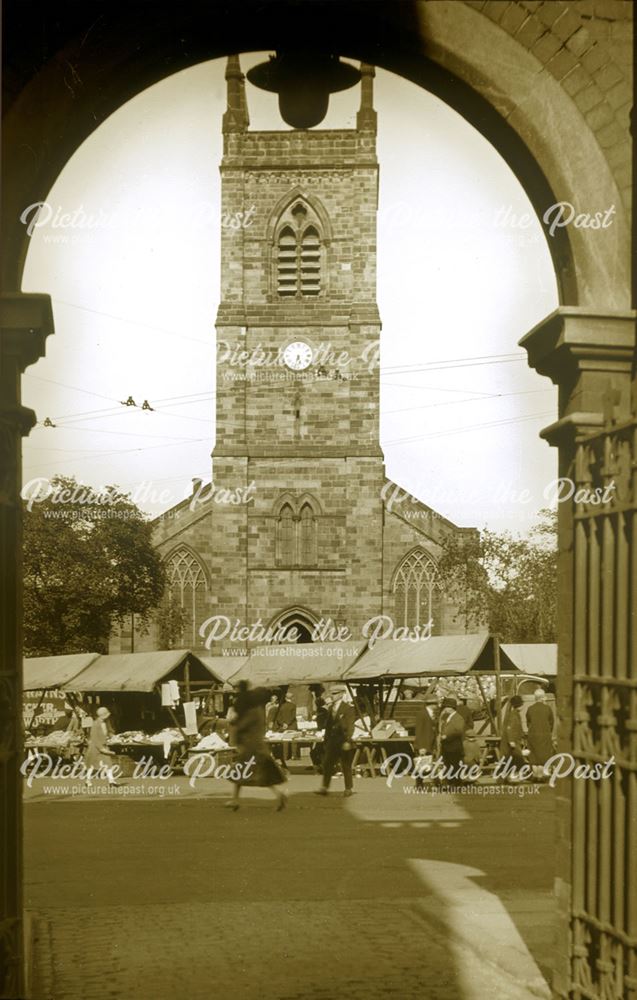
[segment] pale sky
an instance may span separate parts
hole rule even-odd
[[[51,191],[31,240],[22,289],[52,294],[56,332],[47,343],[47,356],[26,372],[22,399],[38,413],[39,423],[24,444],[24,481],[65,473],[95,487],[112,482],[137,493],[141,508],[155,515],[189,494],[193,477],[210,480],[210,454],[215,432],[214,324],[219,294],[221,116],[225,106],[224,60],[214,60],[176,74],[135,97],[103,123],[67,164]],[[381,365],[381,438],[388,476],[458,525],[525,531],[547,503],[542,491],[557,475],[555,451],[538,438],[538,431],[557,417],[557,395],[550,381],[529,370],[517,340],[558,305],[556,282],[543,229],[517,179],[490,144],[452,109],[414,84],[379,69],[375,81],[380,171],[378,239],[378,302],[383,323]],[[287,128],[278,115],[276,97],[247,86],[251,128]],[[328,116],[319,128],[354,127],[359,87],[332,97]],[[266,55],[243,55],[244,71]],[[75,219],[74,227],[59,224],[64,213]],[[139,407],[120,405],[131,395]],[[155,412],[140,410],[146,398]],[[48,416],[57,427],[41,426]]]

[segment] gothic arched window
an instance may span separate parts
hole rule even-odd
[[[407,555],[400,564],[394,576],[393,589],[395,601],[396,625],[409,627],[424,626],[431,620],[433,624],[432,633],[440,634],[440,604],[441,588],[438,570],[436,564],[430,555],[423,549],[417,548]]]
[[[294,511],[290,505],[286,503],[280,510],[277,526],[278,532],[278,560],[281,565],[294,565],[296,561],[296,528]]]
[[[298,289],[297,246],[296,236],[291,228],[285,227],[279,235],[278,248],[277,274],[278,282],[278,293],[282,296],[295,296]]]
[[[282,297],[310,297],[319,295],[321,290],[322,244],[319,219],[315,212],[300,199],[287,209],[279,221],[276,242],[276,282],[278,295]]]
[[[317,536],[317,527],[313,509],[308,503],[304,503],[301,508],[299,526],[299,561],[301,565],[314,565],[316,562]]]
[[[318,558],[318,514],[320,510],[317,502],[307,494],[299,498],[291,494],[284,494],[275,506],[276,522],[276,562],[282,566],[315,566]]]
[[[204,569],[197,557],[186,546],[181,546],[172,552],[166,560],[167,597],[169,605],[180,607],[184,614],[184,625],[179,638],[179,646],[197,646],[198,625],[203,621],[205,608],[204,602],[207,585]]]
[[[320,291],[320,242],[318,232],[314,226],[309,226],[304,232],[301,239],[300,277],[301,281],[301,294],[308,296],[317,295]]]

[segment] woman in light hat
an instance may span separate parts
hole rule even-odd
[[[546,696],[543,688],[538,688],[534,693],[534,703],[529,706],[526,717],[527,731],[527,737],[530,754],[529,762],[533,767],[535,780],[540,780],[548,775],[544,775],[544,764],[554,753],[552,738],[554,719],[553,711],[546,703]]]
[[[111,713],[106,707],[101,706],[97,709],[96,718],[92,724],[90,731],[88,745],[85,755],[84,761],[87,771],[86,784],[90,787],[92,783],[91,778],[96,772],[106,773],[110,785],[116,785],[117,783],[105,758],[114,755],[106,746],[106,741],[109,734],[109,729],[107,723]]]

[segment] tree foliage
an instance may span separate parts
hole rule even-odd
[[[106,652],[112,627],[134,613],[137,627],[143,632],[162,595],[165,581],[162,563],[151,541],[151,526],[143,513],[126,495],[113,485],[98,491],[77,483],[75,479],[57,476],[35,498],[32,493],[24,503],[24,642],[27,655],[50,655],[87,651]]]
[[[172,599],[169,592],[154,614],[154,620],[158,630],[161,649],[169,650],[181,646],[184,630],[189,621],[189,617],[186,611],[182,606]]]
[[[471,536],[453,536],[446,540],[439,568],[447,591],[453,594],[459,605],[458,618],[465,616],[468,628],[485,629],[499,636],[502,642],[555,642],[557,638],[556,610],[557,600],[557,519],[554,511],[542,510],[540,524],[525,537],[515,536],[509,532],[499,533],[486,530]]]

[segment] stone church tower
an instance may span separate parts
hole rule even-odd
[[[379,439],[379,351],[381,324],[376,301],[376,223],[378,200],[378,169],[372,67],[362,65],[361,98],[355,129],[250,131],[244,79],[236,56],[227,61],[227,108],[223,117],[224,152],[221,167],[221,298],[217,315],[216,430],[211,485],[195,481],[193,496],[156,519],[154,536],[167,565],[171,599],[184,607],[189,623],[172,645],[202,650],[201,625],[215,615],[248,626],[259,621],[272,630],[293,625],[306,642],[320,619],[347,626],[356,640],[368,620],[384,613],[400,626],[424,625],[431,617],[435,634],[465,631],[437,576],[436,561],[444,533],[462,531],[386,479]],[[227,636],[208,645],[212,655],[250,644]],[[160,634],[136,639],[136,649],[162,647]]]

